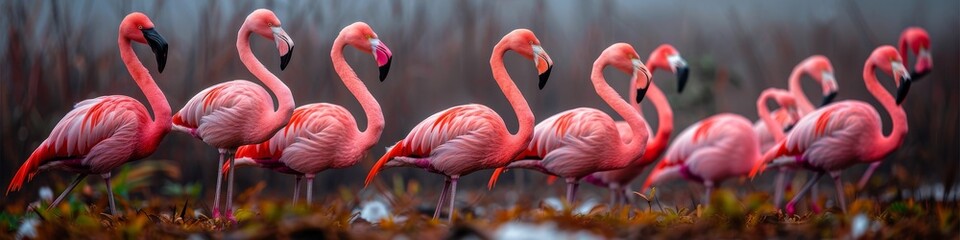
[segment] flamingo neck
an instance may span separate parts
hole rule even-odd
[[[789,92],[794,96],[796,103],[800,116],[803,116],[812,111],[816,108],[814,106],[806,96],[800,83],[801,77],[805,72],[803,69],[804,66],[802,64],[795,67],[792,71],[789,77],[788,84]]]
[[[239,31],[236,45],[241,61],[247,69],[271,91],[278,98],[278,107],[276,111],[269,113],[263,118],[259,120],[264,127],[271,128],[275,131],[286,125],[290,118],[294,109],[295,104],[290,89],[276,76],[267,69],[256,57],[251,51],[249,39],[252,32],[245,24]],[[269,109],[273,109],[273,104],[270,104]],[[273,101],[262,101],[265,103]]]
[[[758,114],[760,118],[766,126],[768,131],[773,137],[776,142],[779,142],[786,137],[783,132],[783,126],[779,122],[774,120],[770,115],[769,109],[766,103],[769,98],[773,97],[775,91],[765,90],[758,99],[756,105],[757,103]]]
[[[907,36],[906,34],[902,34],[898,41],[898,51],[901,56],[903,63],[904,66],[910,66],[909,61],[908,54],[909,48],[909,44],[907,40]]]
[[[642,164],[646,165],[656,160],[665,150],[668,144],[669,138],[673,130],[673,113],[670,105],[662,90],[652,81],[646,94],[646,98],[652,103],[657,113],[658,119],[658,127],[653,139],[647,142],[646,149],[642,158]],[[656,52],[648,58],[651,62],[647,65],[651,73],[655,73],[658,70],[667,70],[667,66],[662,57],[655,57]],[[631,88],[630,94],[632,95],[630,99],[635,99],[636,90]],[[642,112],[638,107],[638,111],[643,118]],[[637,81],[630,81],[632,86]],[[631,100],[630,103],[634,104],[635,100]]]
[[[899,147],[903,141],[908,129],[906,116],[903,108],[896,104],[895,100],[891,94],[879,83],[874,72],[876,67],[872,61],[868,60],[864,67],[863,78],[868,91],[876,98],[890,115],[892,122],[892,129],[890,134],[885,136],[882,133],[882,123],[878,129],[880,138],[877,143],[873,145],[873,148],[866,151],[867,157],[863,160],[872,161],[880,160]]]
[[[342,35],[337,37],[333,44],[330,55],[336,72],[347,88],[359,102],[364,111],[367,121],[365,130],[361,131],[358,129],[360,136],[358,143],[362,149],[368,149],[378,142],[385,125],[384,117],[380,106],[376,99],[374,98],[349,64],[344,60],[343,51],[347,45]]]
[[[641,118],[639,113],[618,94],[606,81],[602,71],[605,66],[609,64],[602,55],[594,64],[591,73],[591,80],[598,95],[616,112],[623,117],[630,127],[633,134],[630,143],[617,142],[623,144],[619,149],[620,153],[617,155],[631,159],[635,159],[645,150],[648,134],[646,131],[646,125]]]
[[[118,41],[122,59],[127,69],[145,96],[154,114],[154,119],[149,125],[142,137],[140,147],[140,153],[145,156],[151,154],[156,148],[160,141],[171,129],[171,108],[164,94],[155,82],[147,69],[141,62],[132,48],[130,40],[121,36]]]
[[[512,148],[517,153],[523,150],[532,137],[533,128],[535,119],[533,113],[524,97],[517,87],[512,79],[506,71],[503,61],[504,54],[508,51],[506,40],[504,39],[495,46],[490,60],[490,64],[494,78],[498,85],[501,89],[517,116],[518,124],[518,132],[509,136],[509,143],[508,148]]]

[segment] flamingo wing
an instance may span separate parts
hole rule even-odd
[[[188,101],[181,110],[173,116],[173,129],[189,133],[216,147],[222,147],[239,145],[243,140],[232,136],[245,133],[236,129],[248,129],[252,127],[256,127],[260,118],[259,113],[271,112],[273,109],[264,109],[265,105],[272,108],[272,104],[263,104],[264,99],[273,99],[263,87],[252,82],[241,80],[236,80],[218,84],[203,90]]]
[[[541,165],[551,172],[561,176],[590,174],[606,160],[616,159],[615,150],[610,148],[611,144],[621,140],[619,131],[610,116],[596,109],[590,108],[576,108],[557,114],[537,124],[534,130],[533,137],[524,154],[526,159],[543,159]]]
[[[17,172],[6,192],[18,190],[25,181],[29,181],[41,168],[52,167],[58,167],[77,172],[96,173],[104,173],[127,161],[140,156],[135,156],[136,145],[131,143],[139,143],[140,127],[149,122],[150,118],[145,107],[135,99],[120,95],[100,97],[79,102],[74,107],[54,128],[47,139],[41,143]]]

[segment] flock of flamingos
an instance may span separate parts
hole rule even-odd
[[[789,78],[789,91],[771,88],[762,92],[756,104],[761,120],[754,123],[742,116],[728,113],[714,115],[689,126],[668,145],[673,128],[673,114],[663,93],[651,79],[652,71],[659,69],[676,73],[679,91],[683,90],[689,69],[677,50],[666,43],[654,50],[644,63],[631,45],[617,42],[602,52],[594,63],[590,77],[597,93],[624,121],[615,121],[610,115],[593,108],[578,108],[559,113],[535,124],[535,115],[505,68],[502,58],[509,50],[533,61],[539,75],[539,88],[544,88],[554,63],[532,31],[520,28],[505,35],[494,47],[490,61],[493,76],[515,112],[520,127],[513,135],[496,111],[480,103],[455,106],[427,117],[378,159],[364,182],[368,185],[380,171],[393,167],[416,167],[447,177],[433,217],[437,218],[445,202],[449,201],[452,222],[458,178],[482,169],[496,169],[488,185],[492,188],[501,172],[513,168],[533,169],[566,180],[568,201],[573,202],[580,179],[609,189],[615,205],[626,199],[629,185],[647,166],[659,161],[641,188],[681,178],[706,186],[705,200],[724,179],[757,175],[766,169],[778,169],[775,198],[777,206],[793,214],[795,206],[825,173],[831,175],[836,185],[839,206],[846,212],[840,172],[857,163],[873,164],[861,181],[862,185],[882,159],[900,146],[907,131],[906,115],[901,105],[913,81],[932,70],[929,36],[920,28],[907,28],[900,37],[899,48],[880,46],[865,61],[863,72],[864,84],[893,120],[891,133],[884,135],[879,111],[866,102],[852,100],[832,102],[838,88],[830,61],[824,56],[811,56],[795,67]],[[253,55],[249,42],[252,34],[274,41],[281,57],[281,71],[290,61],[294,43],[275,14],[267,9],[254,10],[239,29],[236,46],[242,63],[278,98],[277,110],[269,92],[258,84],[243,80],[224,82],[201,90],[174,115],[164,95],[132,49],[132,43],[148,44],[157,58],[158,73],[164,70],[168,46],[147,16],[137,12],[126,15],[119,27],[118,42],[122,60],[149,103],[153,119],[145,106],[133,98],[119,94],[81,101],[62,119],[19,169],[6,192],[16,191],[41,170],[52,168],[77,173],[76,180],[49,206],[55,206],[88,174],[100,174],[106,181],[112,214],[117,214],[110,183],[111,171],[123,164],[150,156],[170,129],[186,133],[219,150],[220,156],[213,217],[232,219],[233,174],[236,166],[255,166],[293,175],[298,179],[293,202],[298,198],[302,176],[307,178],[307,193],[311,193],[314,175],[322,170],[354,166],[380,139],[385,120],[378,103],[345,60],[342,52],[347,45],[372,55],[379,68],[379,81],[386,79],[393,55],[369,25],[359,22],[343,27],[332,46],[331,55],[336,73],[361,104],[368,122],[361,132],[355,119],[344,107],[329,103],[312,103],[295,108],[291,90]],[[808,170],[815,173],[787,205],[780,204],[790,171]],[[630,76],[630,96],[625,100],[605,81],[602,70],[609,65]],[[822,85],[824,100],[819,107],[812,104],[803,94],[799,79],[805,74]],[[659,120],[656,132],[649,128],[638,105],[647,96],[656,108]],[[892,77],[897,87],[896,97],[877,82],[876,70]],[[220,208],[223,175],[227,178],[225,207]],[[906,68],[908,51],[918,59],[912,71]],[[771,113],[767,101],[772,99],[780,107]]]

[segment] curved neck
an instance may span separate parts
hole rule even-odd
[[[344,58],[343,51],[347,44],[340,35],[335,40],[330,55],[336,72],[348,89],[359,102],[364,111],[367,122],[366,129],[360,132],[360,137],[358,140],[363,149],[368,149],[378,142],[385,124],[384,117],[380,105],[367,89],[364,84],[358,77],[354,70],[349,65]]]
[[[507,50],[508,50],[504,39],[494,47],[493,53],[490,59],[490,64],[494,78],[509,102],[517,116],[519,125],[517,133],[510,136],[511,147],[515,147],[519,150],[525,148],[531,137],[535,119],[533,114],[526,100],[516,86],[514,82],[507,72],[503,63],[503,57]]]
[[[653,139],[648,142],[642,159],[644,165],[651,163],[657,159],[667,147],[670,136],[673,130],[673,113],[668,101],[663,92],[654,82],[651,82],[645,99],[649,99],[657,112],[658,120],[658,127]],[[652,53],[649,61],[653,61],[647,65],[651,73],[655,73],[658,69],[666,70],[664,66],[663,58],[655,58]],[[634,96],[628,99],[635,99],[636,91],[631,89],[630,93]],[[630,81],[633,86],[636,81]],[[633,104],[635,100],[629,102]]]
[[[269,114],[261,121],[264,126],[283,126],[288,122],[294,109],[295,104],[290,90],[282,81],[268,70],[256,57],[251,51],[249,39],[252,32],[244,25],[239,31],[236,45],[241,61],[253,75],[265,85],[277,97],[279,105],[276,111]],[[272,103],[270,108],[273,108]]]
[[[164,94],[155,82],[147,69],[141,62],[132,48],[130,40],[121,36],[118,40],[121,57],[127,69],[145,96],[154,114],[154,118],[144,135],[150,143],[148,143],[144,146],[151,146],[155,148],[159,141],[171,128],[171,108]]]
[[[881,159],[900,146],[907,132],[907,119],[904,111],[895,101],[893,97],[878,81],[874,72],[876,67],[873,62],[868,60],[864,67],[863,78],[868,91],[876,98],[890,115],[892,122],[892,132],[888,135],[882,136],[882,123],[877,131],[879,131],[881,136],[879,140],[868,153],[868,157],[864,158],[869,160]]]
[[[779,122],[774,120],[770,115],[769,109],[767,105],[767,100],[773,96],[774,92],[768,90],[763,92],[757,101],[758,114],[760,118],[766,126],[768,131],[773,137],[776,142],[778,142],[785,138],[785,135],[783,131],[783,126]]]
[[[789,92],[793,95],[796,101],[797,109],[799,112],[800,116],[803,116],[810,112],[812,112],[815,108],[813,104],[809,100],[804,93],[800,81],[801,76],[806,72],[802,70],[803,65],[797,65],[792,71],[788,81],[789,86],[788,87]]]
[[[906,35],[901,35],[901,36],[898,42],[898,49],[899,53],[901,56],[903,63],[904,66],[910,66],[908,56],[909,46]]]
[[[603,75],[602,70],[608,63],[605,61],[603,56],[594,63],[591,73],[591,80],[598,95],[616,112],[623,117],[630,127],[633,134],[629,143],[624,143],[617,138],[617,142],[623,144],[623,147],[619,148],[621,152],[617,156],[627,157],[633,159],[646,149],[640,148],[646,144],[647,133],[645,131],[646,125],[642,120],[639,113],[618,94],[613,88],[609,86]]]

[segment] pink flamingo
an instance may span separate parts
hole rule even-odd
[[[434,114],[420,123],[402,140],[398,142],[385,153],[372,168],[365,181],[365,186],[369,184],[377,174],[385,168],[406,166],[422,168],[428,171],[446,176],[446,180],[434,214],[434,220],[439,216],[439,211],[449,192],[450,208],[450,223],[454,218],[454,205],[456,198],[457,181],[462,176],[479,170],[502,167],[523,150],[530,140],[534,121],[534,116],[522,94],[506,71],[503,61],[503,55],[509,50],[515,51],[524,57],[534,61],[539,75],[539,87],[542,89],[548,79],[553,63],[532,31],[525,29],[517,29],[504,36],[494,48],[490,61],[494,78],[512,106],[520,124],[517,134],[510,134],[501,117],[489,107],[478,104],[471,104],[456,106]]]
[[[190,99],[182,109],[173,116],[173,129],[188,133],[210,145],[218,148],[220,155],[220,163],[216,166],[222,166],[225,155],[233,166],[235,149],[244,145],[259,143],[266,141],[289,121],[295,104],[289,88],[265,67],[251,52],[249,39],[251,34],[255,33],[268,39],[275,41],[281,57],[281,70],[285,68],[290,59],[294,45],[293,41],[281,27],[279,20],[271,10],[259,9],[252,12],[246,19],[238,32],[237,47],[242,63],[277,96],[279,106],[276,112],[272,111],[274,104],[271,96],[258,84],[243,80],[237,80],[221,83],[205,89]],[[227,217],[232,219],[232,206],[233,178],[234,172],[232,166],[228,175],[226,210]],[[222,172],[218,170],[217,187],[213,209],[214,218],[219,218],[220,214],[219,206]]]
[[[868,103],[850,100],[835,103],[822,108],[803,117],[786,137],[765,154],[763,161],[752,170],[751,176],[756,176],[767,164],[773,162],[769,166],[789,165],[800,166],[811,170],[816,173],[787,205],[786,209],[788,213],[793,213],[795,204],[816,182],[825,172],[829,172],[833,179],[842,211],[846,212],[843,185],[840,178],[842,170],[857,163],[877,162],[898,148],[907,132],[906,114],[899,105],[905,97],[911,84],[910,76],[903,64],[899,53],[892,46],[882,46],[873,51],[865,64],[863,74],[866,87],[889,113],[894,124],[890,135],[883,136],[880,116],[877,110]],[[879,83],[874,73],[877,68],[889,75],[893,76],[898,89],[896,101]],[[793,159],[773,161],[780,156],[797,156]]]
[[[673,130],[673,112],[663,92],[655,83],[651,82],[646,96],[653,104],[657,112],[658,120],[657,134],[648,133],[649,137],[644,154],[640,157],[632,160],[628,166],[622,169],[592,173],[584,178],[584,180],[595,185],[608,188],[611,192],[611,200],[615,206],[621,200],[626,202],[630,183],[642,172],[645,167],[660,157],[665,150]],[[679,52],[670,44],[662,44],[651,53],[646,64],[652,74],[659,69],[666,69],[677,75],[678,92],[682,92],[686,82],[689,71],[685,60],[681,57]],[[631,142],[633,133],[628,123],[624,121],[616,121],[616,126],[623,142]],[[630,81],[629,99],[636,99],[635,81]],[[638,103],[632,101],[628,102],[641,114],[643,120],[643,114]]]
[[[911,27],[904,30],[900,36],[898,49],[905,66],[909,66],[909,56],[908,51],[912,52],[916,57],[917,62],[910,74],[912,81],[916,81],[925,76],[932,70],[932,56],[930,50],[930,41],[929,36],[923,28],[917,27]],[[882,160],[870,164],[869,167],[861,178],[858,183],[858,188],[863,189],[876,169],[882,164]]]
[[[279,131],[268,141],[258,144],[241,146],[236,153],[236,166],[256,166],[270,169],[283,173],[296,175],[296,184],[294,192],[294,205],[298,198],[301,178],[305,176],[307,180],[307,204],[312,202],[313,179],[316,173],[331,168],[343,168],[355,165],[379,139],[384,127],[384,118],[379,104],[343,57],[343,50],[348,44],[366,53],[372,54],[380,69],[380,81],[384,80],[389,70],[392,59],[392,53],[386,45],[382,43],[370,26],[362,22],[356,22],[344,28],[334,42],[331,55],[336,71],[347,88],[359,101],[366,115],[366,130],[360,131],[357,123],[352,114],[342,106],[328,103],[309,104],[298,108],[294,111],[290,121],[283,130]],[[225,173],[229,168],[229,164],[224,164],[222,169]]]
[[[752,167],[760,161],[759,141],[758,136],[754,132],[749,120],[739,115],[725,113],[712,116],[699,122],[695,123],[682,132],[667,151],[666,156],[661,160],[650,174],[643,187],[643,192],[652,185],[680,178],[701,183],[706,187],[706,192],[703,202],[708,205],[712,190],[724,180],[728,178],[747,175]],[[768,131],[773,132],[775,137],[782,137],[782,125],[770,117],[770,113],[765,102],[772,97],[790,117],[797,117],[797,102],[794,97],[779,89],[767,89],[762,93],[757,102],[758,112],[768,127]]]
[[[627,142],[621,140],[620,133],[612,118],[602,111],[592,108],[577,108],[559,113],[537,124],[533,136],[526,150],[517,157],[518,160],[496,170],[488,182],[491,189],[504,169],[521,168],[533,169],[564,178],[567,183],[567,201],[573,204],[580,179],[595,172],[624,168],[642,155],[646,149],[649,130],[637,110],[628,103],[612,88],[607,84],[602,71],[608,64],[632,76],[631,81],[637,82],[637,94],[635,100],[639,102],[652,81],[649,71],[631,45],[624,43],[616,43],[605,49],[594,63],[591,73],[591,79],[598,95],[628,122],[632,137]]]
[[[134,12],[126,16],[120,23],[118,41],[122,59],[129,72],[146,97],[156,118],[152,120],[145,106],[133,98],[121,95],[104,96],[79,102],[56,126],[46,140],[41,143],[17,172],[9,185],[6,193],[19,190],[25,182],[31,180],[39,171],[51,168],[77,173],[77,177],[58,197],[49,207],[54,207],[67,195],[89,174],[98,174],[103,177],[109,197],[111,214],[117,214],[114,197],[110,183],[111,171],[125,163],[147,157],[155,151],[159,143],[170,130],[171,109],[163,93],[154,81],[151,75],[138,58],[132,48],[131,41],[149,45],[156,56],[159,72],[163,71],[167,57],[168,45],[161,35],[154,30],[154,24],[144,13]]]
[[[831,103],[835,98],[838,92],[838,85],[834,76],[834,71],[831,63],[827,57],[820,55],[813,55],[800,62],[792,71],[788,79],[789,91],[794,97],[798,110],[799,117],[801,117],[815,109],[813,105],[806,96],[800,83],[802,75],[808,75],[819,84],[821,84],[823,97],[820,105],[821,107]],[[776,207],[781,207],[781,205],[785,190],[790,187],[791,183],[787,180],[793,178],[793,170],[786,167],[782,167],[776,178],[774,199]],[[754,125],[754,131],[758,134],[761,145],[760,151],[765,152],[777,142],[762,119],[758,119]],[[773,112],[774,119],[778,121],[782,126],[787,126],[788,130],[799,118],[789,117],[790,114],[782,108]],[[820,212],[815,200],[818,192],[814,188],[812,196],[812,206],[815,212]]]

